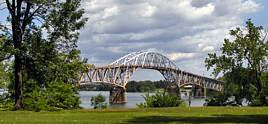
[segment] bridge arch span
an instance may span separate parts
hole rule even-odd
[[[177,69],[177,67],[175,63],[170,60],[165,56],[159,53],[151,51],[141,51],[137,52],[134,52],[124,56],[110,64],[109,66],[131,66],[148,67],[159,67],[166,68]]]
[[[165,56],[159,53],[146,50],[148,51],[143,51],[135,52],[128,54],[122,57],[108,65],[103,67],[88,68],[87,72],[83,73],[79,82],[80,86],[86,84],[93,82],[98,83],[108,83],[114,86],[110,93],[110,103],[123,103],[127,100],[124,94],[126,90],[126,85],[128,81],[135,71],[139,69],[151,69],[159,71],[168,82],[175,83],[180,87],[184,85],[188,85],[189,84],[201,86],[201,87],[218,91],[222,90],[223,86],[221,82],[217,80],[205,77],[188,72],[182,71],[176,66],[177,65]]]
[[[218,91],[222,89],[222,85],[221,82],[214,79],[208,78],[180,70],[176,65],[176,64],[169,59],[165,56],[157,52],[146,50],[142,50],[144,51],[134,52],[126,55],[122,57],[108,65],[103,67],[89,68],[88,67],[88,72],[84,73],[83,74],[79,83],[82,85],[86,83],[93,82],[101,82],[110,83],[113,85],[120,87],[125,88],[126,85],[128,81],[135,71],[139,69],[151,69],[159,71],[167,81],[177,83],[179,87],[180,86],[184,84],[188,84],[190,83],[198,85],[205,87],[209,89],[218,90]]]
[[[176,82],[176,75],[175,70],[179,70],[178,69],[175,63],[170,60],[165,56],[159,53],[151,51],[141,51],[137,52],[134,52],[126,55],[113,62],[107,66],[103,67],[92,68],[88,68],[88,73],[83,75],[88,77],[84,77],[81,79],[85,79],[89,82],[99,82],[112,83],[113,85],[125,88],[125,87],[133,73],[139,69],[151,69],[159,71],[167,81],[174,82]],[[85,82],[79,82],[82,83],[87,83]]]

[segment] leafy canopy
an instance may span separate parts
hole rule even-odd
[[[0,24],[0,61],[7,59],[10,59],[12,64],[14,60],[12,81],[14,81],[10,90],[12,95],[10,96],[14,96],[16,109],[19,109],[23,107],[23,88],[28,88],[27,85],[32,80],[37,81],[36,85],[37,85],[42,89],[47,89],[53,83],[58,82],[73,83],[78,81],[80,72],[84,70],[83,63],[86,61],[82,61],[80,57],[80,52],[77,48],[77,44],[79,36],[79,31],[86,23],[87,19],[83,18],[84,10],[80,8],[81,0],[9,0],[5,0],[4,4],[7,6],[5,8],[9,13],[6,20],[11,26]]]
[[[245,29],[237,28],[233,30],[230,30],[230,34],[234,40],[232,41],[229,39],[224,39],[223,45],[221,49],[221,53],[219,56],[215,53],[209,53],[205,61],[208,70],[213,68],[213,73],[216,77],[219,73],[223,73],[223,78],[226,82],[225,87],[225,91],[233,91],[232,95],[235,95],[237,100],[241,104],[241,99],[245,98],[250,101],[254,98],[259,97],[264,103],[264,96],[263,91],[264,83],[261,79],[262,75],[267,71],[268,44],[266,38],[267,33],[265,33],[262,26],[255,26],[251,20],[249,19],[246,23]]]

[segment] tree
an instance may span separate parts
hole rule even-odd
[[[105,101],[105,97],[103,95],[99,94],[97,96],[93,96],[91,99],[91,105],[95,108],[93,109],[97,109],[100,108],[98,109],[107,108],[107,103]]]
[[[11,28],[1,25],[1,31],[4,33],[0,36],[5,39],[4,42],[1,42],[1,60],[7,59],[14,56],[14,68],[15,102],[15,109],[22,109],[22,90],[23,82],[25,82],[25,77],[30,76],[30,71],[29,65],[34,64],[42,64],[42,67],[45,67],[46,61],[41,62],[40,58],[47,59],[51,56],[47,56],[51,53],[53,57],[52,58],[51,62],[55,63],[54,58],[59,58],[56,60],[64,59],[65,56],[72,56],[73,52],[77,54],[76,45],[79,33],[78,30],[86,23],[86,19],[82,17],[84,10],[79,8],[80,6],[80,0],[11,0],[5,0],[6,7],[9,13],[7,20],[11,23]],[[35,65],[35,69],[40,69],[38,65]],[[36,48],[42,48],[39,46],[43,46],[45,48],[39,49]],[[42,53],[47,52],[46,55]],[[67,61],[72,59],[65,59]],[[37,76],[39,78],[43,76]]]
[[[250,101],[252,101],[253,96],[260,99],[265,104],[265,97],[263,93],[263,88],[264,84],[261,78],[267,68],[268,44],[266,38],[267,33],[263,33],[263,26],[255,26],[250,19],[246,22],[246,26],[245,30],[239,28],[233,29],[235,30],[230,30],[230,35],[234,37],[233,42],[228,39],[224,39],[224,43],[221,49],[221,55],[217,57],[216,53],[209,53],[205,61],[208,70],[214,66],[213,73],[216,77],[219,73],[223,73],[225,79],[227,83],[231,83],[236,85],[238,93],[235,99],[240,99],[245,98]]]

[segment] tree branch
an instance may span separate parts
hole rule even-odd
[[[26,8],[23,21],[22,24],[22,35],[24,33],[26,26],[28,22],[28,16],[30,11],[31,5],[31,3],[27,2]]]
[[[15,14],[11,7],[11,5],[9,1],[10,0],[6,0],[6,4],[8,9],[10,13],[10,14],[14,16]]]
[[[26,27],[29,22],[38,11],[42,8],[43,4],[39,6],[38,7],[34,12],[29,15],[31,6],[33,4],[29,3],[28,2],[25,15],[24,20],[22,25],[22,29],[23,33]]]
[[[43,6],[43,4],[39,6],[29,17],[29,19],[33,17]]]
[[[249,51],[247,46],[245,49],[244,55],[245,57],[248,61],[252,68],[254,67],[253,64],[247,55],[248,51]]]
[[[21,15],[21,10],[22,0],[17,0],[17,8],[16,6],[17,10],[17,17],[20,21]]]
[[[16,11],[15,7],[16,8],[15,4],[15,0],[12,0],[12,5],[11,6],[15,16],[15,9]]]
[[[1,62],[8,59],[12,57],[12,54],[9,55],[4,57],[0,56],[0,62]]]

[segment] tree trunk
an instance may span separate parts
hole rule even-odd
[[[16,49],[15,58],[15,63],[14,68],[15,68],[14,72],[15,80],[15,109],[17,110],[22,108],[22,83],[23,85],[22,76],[22,63],[21,59],[22,55],[21,51],[22,37],[22,33],[20,27],[20,22],[19,17],[15,17],[17,16],[13,17],[12,18],[12,29],[13,37],[14,48]]]
[[[17,110],[22,108],[22,76],[21,61],[20,56],[16,55],[15,56],[15,69],[14,73],[15,77],[15,109]]]

